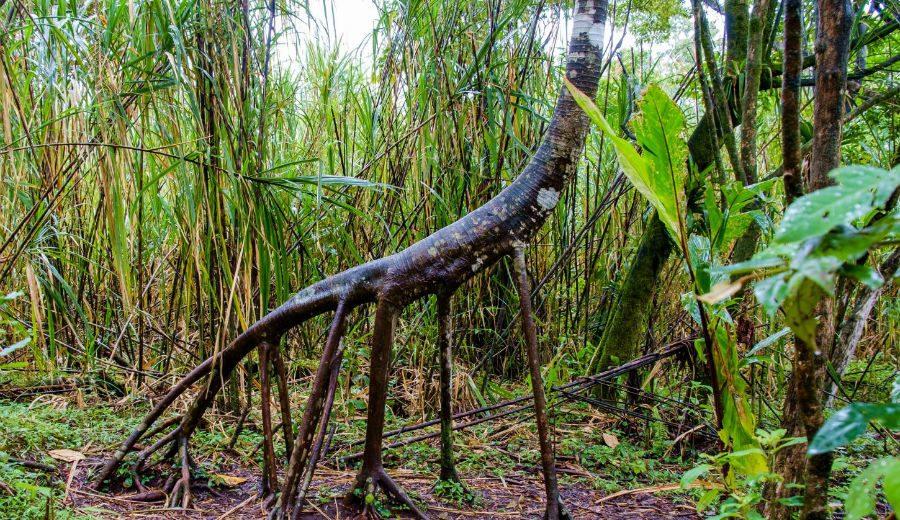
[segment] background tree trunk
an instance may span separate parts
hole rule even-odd
[[[818,35],[815,46],[816,64],[816,88],[814,102],[814,133],[810,170],[807,184],[809,193],[833,183],[827,174],[839,165],[843,110],[852,17],[849,2],[841,0],[819,0],[818,5]],[[809,345],[795,338],[793,372],[785,399],[782,421],[788,436],[804,436],[811,440],[822,424],[822,390],[826,375],[826,348],[834,344],[835,329],[832,299],[823,297],[814,312],[819,319],[814,344]],[[777,461],[783,481],[777,488],[777,499],[792,495],[789,485],[796,483],[805,484],[804,503],[801,518],[817,519],[828,517],[828,483],[833,456],[829,453],[806,457],[804,444],[781,452]],[[791,1],[786,11],[785,107],[790,109],[791,117],[799,118],[799,112],[793,112],[798,100],[799,81],[799,41],[801,37],[799,6]],[[785,123],[785,165],[786,187],[789,197],[795,197],[803,192],[797,181],[800,177],[797,120]],[[790,518],[790,511],[773,503],[772,518]]]

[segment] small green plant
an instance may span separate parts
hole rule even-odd
[[[366,505],[374,509],[379,517],[384,518],[392,518],[392,512],[382,500],[373,493],[368,493],[364,494],[363,490],[359,488],[355,488],[352,493],[357,497],[363,500]]]
[[[458,505],[474,505],[481,502],[480,497],[471,492],[461,482],[453,480],[438,480],[434,486],[434,492],[437,496],[441,497]]]
[[[717,512],[709,518],[717,519],[728,518],[744,518],[752,520],[761,520],[765,518],[758,512],[758,507],[762,502],[764,497],[763,493],[765,485],[780,478],[777,474],[770,471],[762,472],[751,475],[727,471],[729,467],[747,457],[765,457],[770,468],[773,464],[775,455],[784,448],[805,442],[804,438],[784,438],[786,431],[782,429],[771,431],[757,430],[756,435],[760,448],[751,449],[714,455],[701,454],[708,462],[695,467],[684,473],[681,479],[681,488],[686,489],[694,487],[700,477],[709,476],[710,480],[704,484],[705,490],[699,497],[695,506],[699,513],[709,509]]]

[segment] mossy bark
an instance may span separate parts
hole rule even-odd
[[[746,58],[748,46],[748,37],[750,21],[749,10],[749,2],[746,0],[729,0],[724,3],[725,17],[726,49],[726,57],[728,62],[736,65],[741,63]],[[725,71],[726,75],[732,75],[737,69],[729,69]]]
[[[635,358],[640,354],[640,348],[646,333],[652,310],[652,294],[658,278],[673,249],[671,240],[658,216],[655,212],[649,219],[647,227],[643,235],[632,265],[622,286],[612,314],[608,319],[590,367],[591,373],[608,368],[612,363],[622,362]]]

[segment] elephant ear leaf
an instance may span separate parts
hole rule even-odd
[[[640,110],[632,122],[636,138],[643,151],[643,156],[652,163],[652,173],[648,180],[652,191],[657,194],[664,207],[663,211],[677,230],[682,227],[677,225],[678,216],[686,214],[686,204],[685,187],[688,150],[684,135],[685,126],[682,112],[670,97],[659,86],[651,85],[645,92],[638,104]]]
[[[687,149],[682,136],[684,125],[683,115],[676,105],[660,88],[653,86],[648,88],[639,104],[641,112],[634,121],[635,133],[644,153],[640,154],[629,141],[618,136],[591,99],[566,80],[566,85],[576,102],[607,137],[613,145],[619,163],[630,182],[653,206],[672,237],[679,240],[682,227],[678,222],[686,205],[684,190]]]

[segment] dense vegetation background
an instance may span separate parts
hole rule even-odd
[[[0,385],[3,389],[0,448],[7,458],[32,458],[66,440],[79,449],[89,439],[45,430],[58,420],[94,422],[110,402],[141,407],[297,290],[336,271],[403,249],[489,200],[517,175],[543,136],[559,88],[572,7],[567,2],[521,1],[380,1],[371,35],[356,53],[336,44],[327,19],[315,19],[303,1],[114,0],[94,1],[0,0],[0,299]],[[701,334],[683,295],[698,292],[695,276],[678,254],[664,253],[654,276],[637,281],[638,293],[622,290],[649,245],[641,241],[658,222],[645,197],[626,180],[609,135],[592,131],[576,175],[527,254],[547,386],[551,386]],[[708,103],[697,70],[693,6],[670,0],[611,2],[604,71],[596,105],[620,136],[633,137],[629,125],[648,86],[655,85],[676,103],[686,122],[677,132],[684,141],[702,120]],[[527,380],[511,264],[504,261],[471,282],[454,297],[453,325],[457,360],[454,406],[464,410],[515,395]],[[896,79],[898,7],[895,2],[856,2],[853,23],[841,162],[891,168],[900,161]],[[900,307],[892,280],[897,256],[888,240],[857,263],[891,269],[866,310],[840,392],[829,386],[831,411],[850,401],[887,402],[898,367]],[[781,313],[772,315],[748,296],[729,308],[741,317],[735,339],[748,407],[766,430],[778,429],[795,345]],[[434,417],[437,404],[437,328],[433,300],[419,302],[404,313],[394,341],[391,419],[406,424]],[[765,14],[747,22],[762,40],[754,179],[777,178],[782,161],[780,84],[784,4],[761,2]],[[348,417],[364,409],[370,321],[364,314],[348,331],[337,408]],[[321,349],[329,318],[321,317],[288,335],[282,347],[295,393],[304,394]],[[747,223],[716,250],[724,264],[740,260],[734,241],[750,226],[759,231],[751,244],[770,242],[787,204],[780,180],[762,189]],[[208,440],[211,453],[237,427],[259,377],[253,359],[229,382],[209,429],[225,438]],[[738,117],[746,60],[725,53],[723,13],[749,6],[736,0],[724,6],[706,2],[719,69]],[[694,401],[713,417],[713,404],[687,368],[636,375],[630,382],[669,397]],[[883,427],[858,441],[839,478],[845,485],[870,458],[897,451],[896,437]],[[79,396],[69,407],[16,430],[27,411],[19,404],[60,389]],[[0,488],[0,506],[41,516],[52,492]],[[841,277],[835,299],[849,320],[870,297],[864,287]],[[803,2],[803,56],[813,55],[816,2]],[[812,140],[813,88],[801,89],[801,139]],[[711,186],[726,186],[738,163],[723,150]],[[0,481],[46,482],[0,459]],[[131,425],[111,423],[96,442],[112,447]],[[665,430],[633,460],[667,453]],[[664,479],[674,480],[700,459],[687,454]],[[592,455],[597,468],[632,457],[632,453]],[[626,486],[643,471],[602,478]],[[739,510],[745,517],[763,499],[761,490]],[[613,327],[630,327],[632,338],[606,332]],[[634,310],[623,295],[641,300]],[[324,11],[343,9],[339,0]]]

